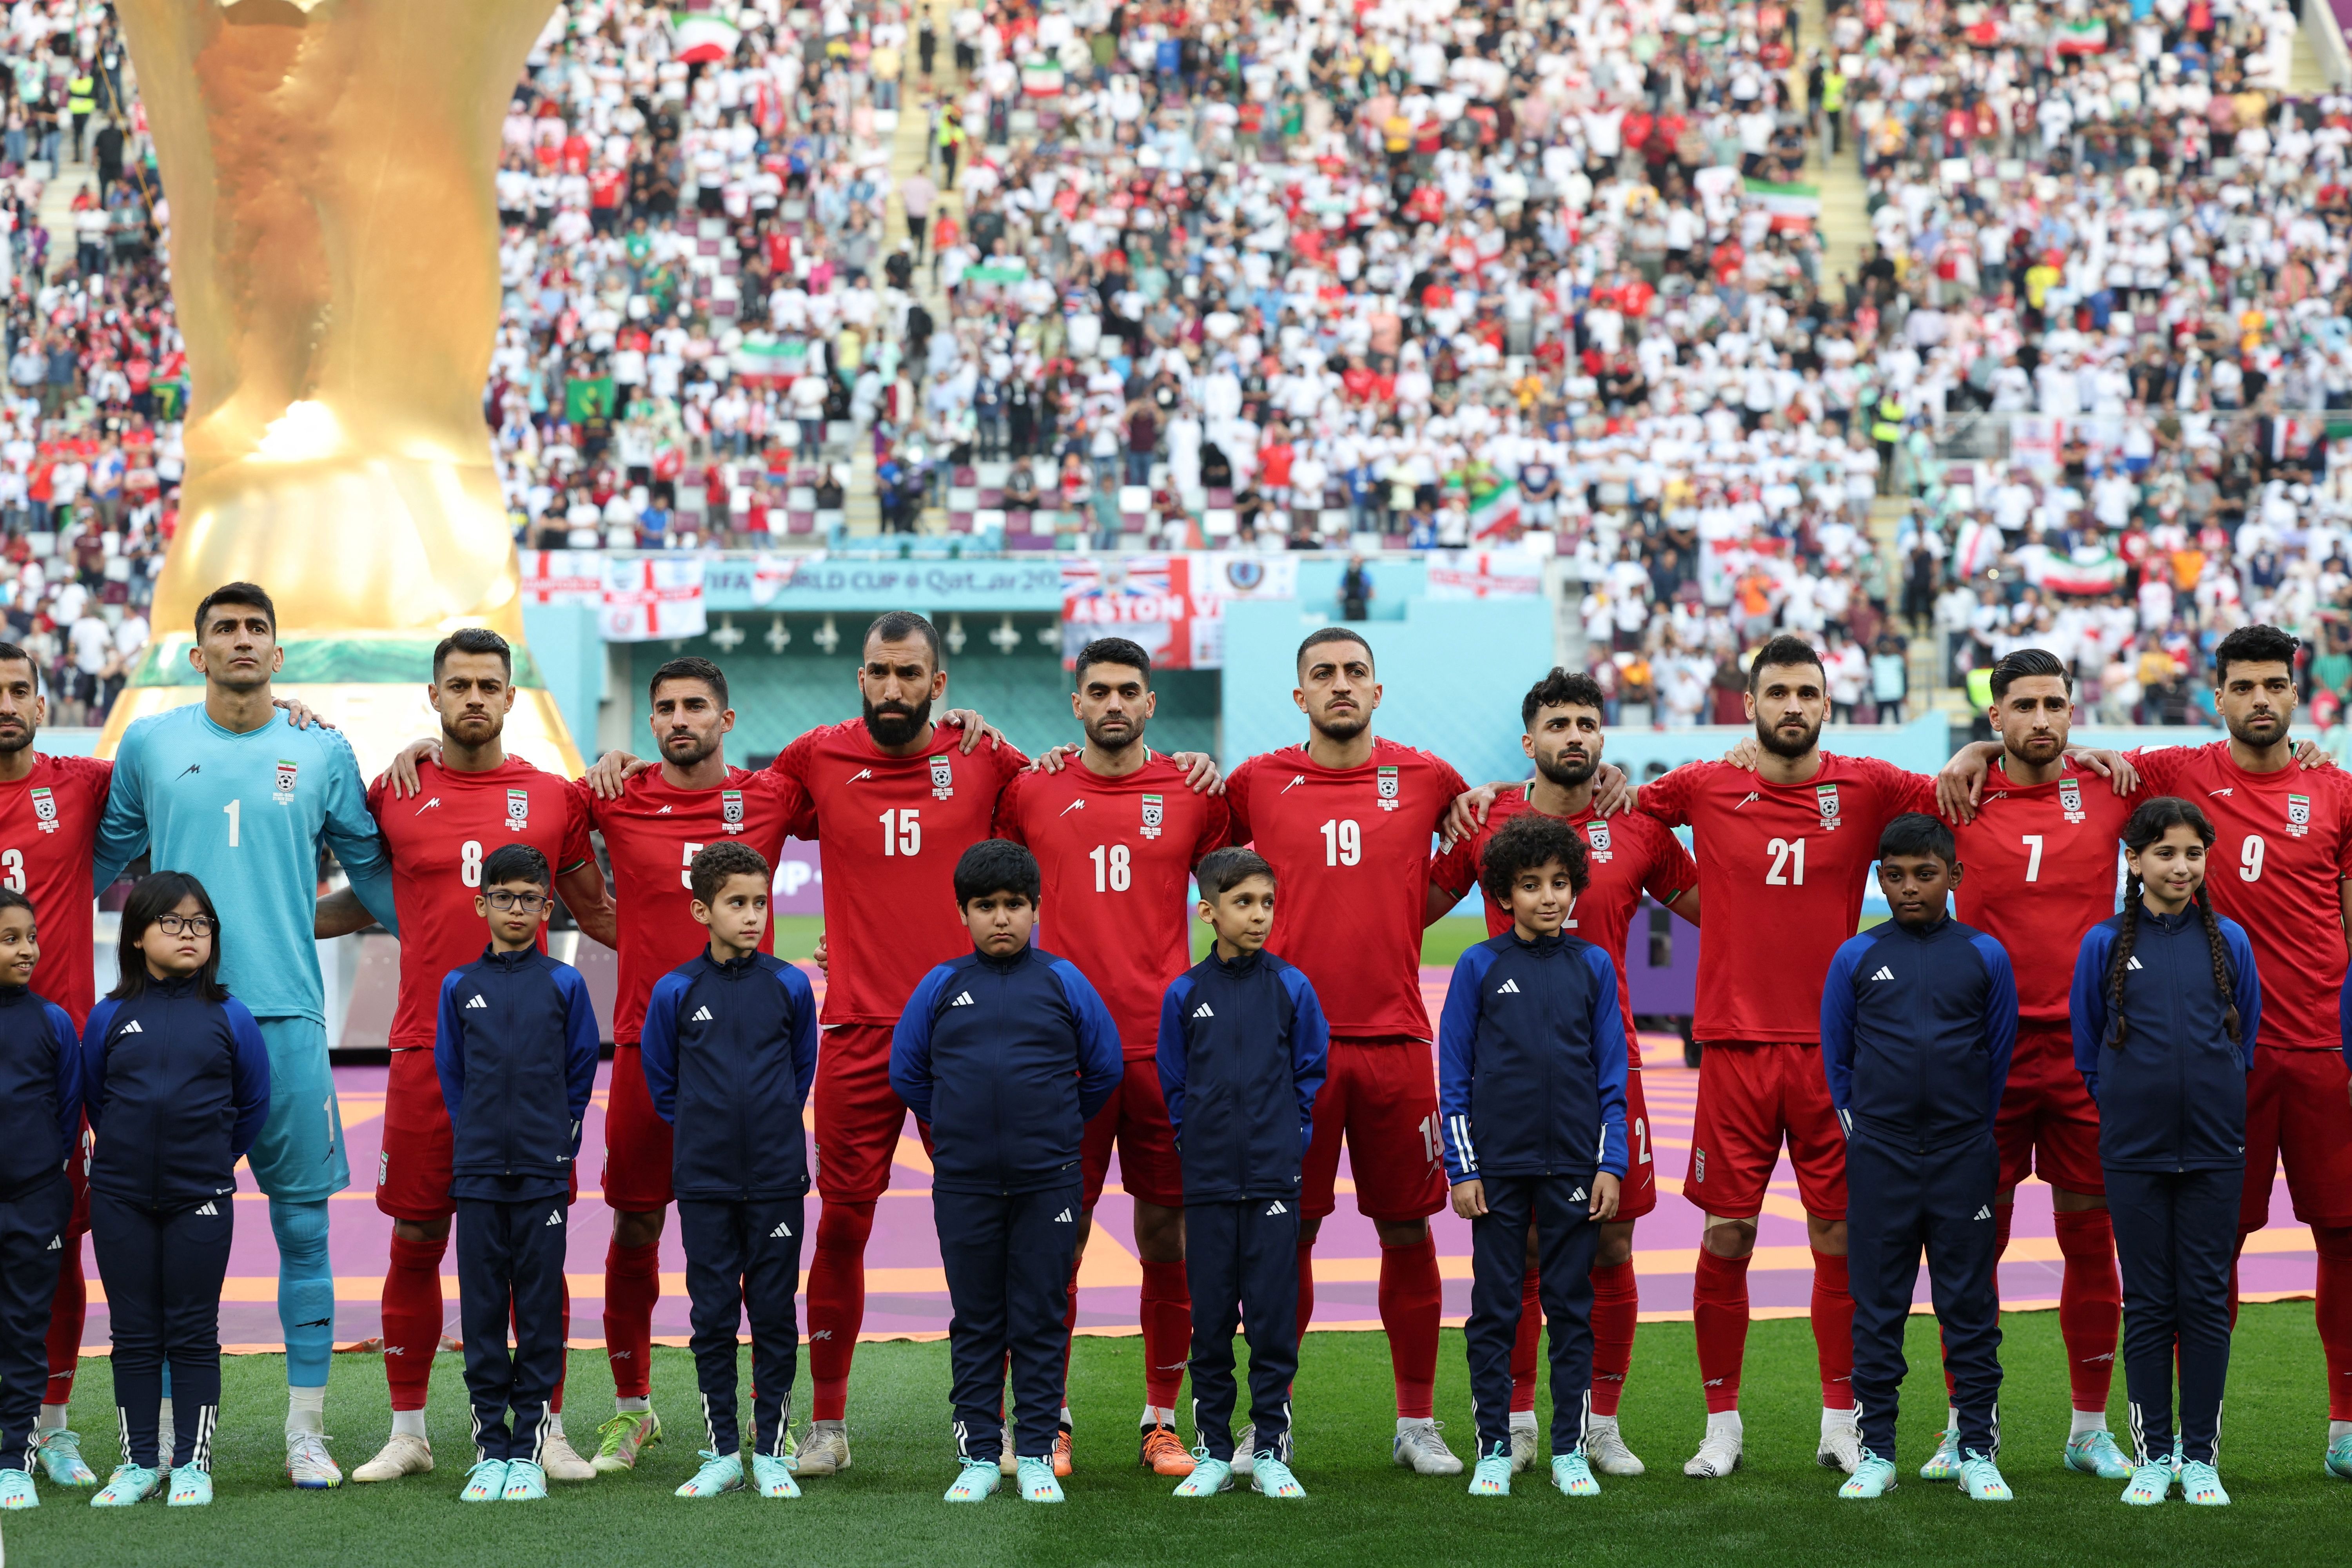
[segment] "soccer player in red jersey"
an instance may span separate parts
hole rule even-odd
[[[510,648],[502,636],[471,626],[450,634],[436,647],[428,700],[441,719],[437,752],[410,760],[415,781],[399,765],[373,782],[366,798],[389,853],[402,934],[399,992],[388,1040],[392,1053],[375,1203],[394,1222],[383,1296],[384,1363],[393,1409],[391,1436],[376,1457],[351,1472],[356,1483],[388,1480],[434,1468],[424,1412],[445,1314],[440,1272],[451,1223],[451,1130],[432,1054],[443,977],[479,957],[482,943],[474,907],[485,856],[507,843],[536,847],[558,871],[556,889],[583,931],[609,946],[615,944],[614,910],[588,839],[586,811],[570,781],[505,752],[501,732],[514,700]],[[549,1414],[543,1466],[551,1478],[584,1481],[595,1474],[562,1435],[561,1377]],[[366,928],[373,919],[347,888],[320,900],[314,931],[323,939]]]
[[[1820,995],[1834,951],[1855,932],[1880,832],[1895,815],[1934,808],[1932,781],[1879,761],[1825,753],[1818,744],[1828,700],[1819,654],[1801,637],[1778,636],[1756,654],[1746,696],[1760,751],[1754,770],[1727,763],[1692,762],[1639,788],[1639,808],[1671,826],[1691,826],[1705,907],[1743,916],[1703,926],[1695,1031],[1705,1046],[1685,1196],[1705,1210],[1706,1226],[1693,1286],[1694,1324],[1708,1414],[1706,1438],[1684,1471],[1696,1478],[1729,1475],[1744,1447],[1738,1399],[1748,1314],[1746,1276],[1768,1183],[1785,1136],[1804,1207],[1815,1268],[1811,1309],[1823,1403],[1819,1459],[1852,1474],[1860,1448],[1851,1390],[1853,1306],[1847,1285],[1843,1144],[1818,1054]]]
[[[1234,842],[1249,844],[1275,868],[1282,893],[1266,948],[1307,974],[1328,1017],[1331,1037],[1327,1080],[1318,1099],[1301,1196],[1299,1327],[1303,1336],[1313,1310],[1311,1249],[1322,1218],[1333,1212],[1341,1138],[1348,1142],[1360,1211],[1374,1222],[1381,1239],[1380,1315],[1390,1340],[1398,1405],[1393,1458],[1423,1474],[1458,1474],[1462,1468],[1432,1422],[1442,1295],[1436,1254],[1426,1219],[1448,1202],[1441,1163],[1430,1025],[1418,978],[1433,839],[1466,787],[1458,772],[1436,756],[1375,737],[1370,725],[1381,694],[1370,649],[1357,631],[1329,627],[1311,634],[1298,649],[1294,699],[1310,725],[1307,742],[1245,760],[1226,781]]]
[[[1479,880],[1486,847],[1506,821],[1529,812],[1564,818],[1588,842],[1591,884],[1577,899],[1568,930],[1608,952],[1616,966],[1629,1057],[1626,1116],[1630,1163],[1616,1218],[1603,1225],[1592,1272],[1593,1378],[1585,1449],[1594,1469],[1619,1477],[1643,1474],[1643,1466],[1623,1443],[1617,1418],[1638,1320],[1639,1298],[1632,1255],[1634,1221],[1656,1206],[1655,1177],[1626,971],[1627,932],[1645,894],[1696,924],[1701,911],[1696,867],[1674,834],[1644,813],[1604,817],[1593,806],[1594,781],[1603,751],[1603,696],[1590,676],[1555,668],[1523,698],[1523,745],[1538,776],[1498,795],[1475,836],[1456,839],[1433,866],[1430,918],[1444,914]],[[1518,1339],[1514,1348],[1511,1426],[1514,1471],[1525,1469],[1536,1454],[1535,1372],[1543,1321],[1531,1253]],[[1482,902],[1490,936],[1512,929],[1512,912],[1487,895]]]
[[[1134,1235],[1143,1274],[1140,1304],[1146,1384],[1139,1460],[1163,1476],[1190,1475],[1192,1458],[1174,1429],[1174,1410],[1189,1355],[1192,1325],[1184,1263],[1182,1176],[1155,1065],[1159,1012],[1167,985],[1191,965],[1187,893],[1191,873],[1203,856],[1225,842],[1230,816],[1223,796],[1191,790],[1185,765],[1143,743],[1154,706],[1149,653],[1126,638],[1088,642],[1076,658],[1073,710],[1087,737],[1083,750],[1060,772],[1027,772],[1012,778],[997,802],[996,832],[1031,849],[1042,868],[1042,942],[1077,966],[1102,996],[1119,1031],[1126,1063],[1122,1088],[1087,1126],[1083,1152],[1085,1222],[1080,1234],[1080,1258],[1116,1142],[1124,1187],[1134,1204]]]

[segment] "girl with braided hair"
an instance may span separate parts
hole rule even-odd
[[[2137,1468],[2122,1500],[2143,1505],[2163,1502],[2177,1478],[2188,1502],[2223,1506],[2230,1500],[2218,1475],[2218,1439],[2230,1349],[2229,1287],[2244,1162],[2247,1082],[2260,1023],[2260,992],[2253,952],[2242,926],[2215,913],[2203,883],[2214,828],[2194,803],[2167,795],[2141,803],[2123,830],[2128,878],[2123,910],[2087,932],[2078,955],[2070,999],[2075,1063],[2100,1113],[2100,1151],[2123,1280],[2125,1370]],[[2172,1388],[2177,1352],[2180,1420],[2175,1435]]]

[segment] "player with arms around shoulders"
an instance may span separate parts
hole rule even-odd
[[[1441,918],[1480,880],[1480,864],[1496,832],[1524,814],[1559,818],[1587,842],[1588,882],[1567,921],[1568,932],[1603,950],[1613,963],[1628,1052],[1626,1122],[1629,1163],[1616,1215],[1602,1222],[1591,1274],[1592,1411],[1585,1425],[1584,1449],[1593,1471],[1635,1477],[1645,1468],[1621,1436],[1617,1415],[1630,1365],[1640,1300],[1632,1254],[1634,1222],[1656,1206],[1655,1174],[1625,966],[1629,930],[1645,894],[1696,925],[1701,905],[1696,865],[1672,831],[1643,813],[1603,816],[1593,802],[1604,743],[1602,695],[1590,676],[1556,668],[1530,689],[1522,700],[1523,744],[1537,776],[1498,792],[1482,828],[1452,843],[1433,867],[1430,919]],[[1535,1384],[1543,1319],[1535,1255],[1531,1246],[1512,1362],[1511,1430],[1513,1472],[1527,1469],[1536,1454]],[[1489,895],[1481,900],[1490,937],[1512,930],[1511,909]]]
[[[1692,1152],[1684,1192],[1706,1215],[1693,1289],[1694,1324],[1708,1414],[1706,1435],[1685,1472],[1695,1477],[1725,1477],[1739,1465],[1744,1446],[1738,1396],[1748,1317],[1747,1274],[1768,1183],[1784,1139],[1790,1152],[1815,1266],[1811,1313],[1823,1398],[1819,1462],[1853,1473],[1861,1447],[1851,1392],[1853,1304],[1848,1287],[1844,1142],[1818,1058],[1821,990],[1837,949],[1856,928],[1880,833],[1895,816],[1933,807],[1932,781],[1876,760],[1829,754],[1819,744],[1829,700],[1820,655],[1801,637],[1775,637],[1752,659],[1746,701],[1760,749],[1753,770],[1728,763],[1689,763],[1639,788],[1638,807],[1669,826],[1691,826],[1702,897],[1710,910],[1740,910],[1744,918],[1703,925],[1695,1030],[1704,1045]]]

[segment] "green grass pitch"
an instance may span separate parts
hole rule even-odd
[[[672,1424],[636,1473],[562,1488],[539,1506],[457,1503],[468,1450],[458,1357],[439,1358],[432,1397],[436,1472],[390,1485],[297,1494],[281,1478],[282,1362],[270,1356],[230,1360],[212,1509],[101,1511],[44,1482],[39,1510],[5,1519],[8,1563],[247,1568],[320,1563],[388,1568],[596,1563],[1013,1565],[1170,1564],[1551,1563],[1771,1565],[2193,1563],[2199,1568],[2339,1562],[2352,1533],[2352,1487],[2323,1475],[2322,1363],[2308,1302],[2248,1307],[2237,1332],[2222,1468],[2236,1502],[2227,1510],[2125,1508],[2113,1484],[2062,1471],[2066,1399],[2055,1313],[2008,1317],[2002,1459],[2018,1500],[1984,1505],[1913,1479],[1879,1504],[1839,1503],[1835,1475],[1814,1465],[1819,1389],[1805,1321],[1759,1322],[1751,1334],[1746,1384],[1748,1467],[1727,1481],[1691,1481],[1679,1473],[1704,1422],[1688,1325],[1643,1325],[1622,1419],[1650,1475],[1605,1482],[1601,1499],[1570,1502],[1531,1471],[1508,1500],[1471,1500],[1462,1480],[1414,1478],[1391,1463],[1391,1388],[1384,1340],[1365,1332],[1310,1335],[1297,1384],[1297,1468],[1310,1497],[1281,1505],[1245,1492],[1186,1503],[1135,1464],[1131,1421],[1140,1403],[1139,1340],[1080,1338],[1073,1366],[1078,1467],[1062,1508],[1024,1506],[1007,1492],[974,1508],[938,1500],[950,1476],[944,1344],[873,1343],[859,1350],[852,1410],[855,1467],[788,1504],[738,1495],[692,1503],[668,1495],[692,1470],[699,1430],[690,1360],[682,1350],[656,1351],[655,1405]],[[356,1356],[338,1362],[327,1407],[336,1454],[347,1468],[372,1455],[389,1425],[378,1363]],[[1900,1459],[1908,1477],[1928,1452],[1944,1407],[1931,1319],[1914,1318]],[[89,1458],[102,1474],[115,1458],[107,1362],[92,1359],[75,1394]],[[581,1351],[572,1357],[572,1428],[583,1447],[610,1405],[603,1354]],[[1440,1365],[1439,1405],[1457,1452],[1472,1448],[1461,1334],[1448,1331]]]

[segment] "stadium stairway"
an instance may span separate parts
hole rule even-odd
[[[95,168],[86,160],[61,163],[44,185],[37,208],[37,220],[49,234],[47,269],[52,277],[74,261],[76,251],[72,203],[87,184],[95,188]],[[70,153],[70,142],[68,138],[60,151]]]

